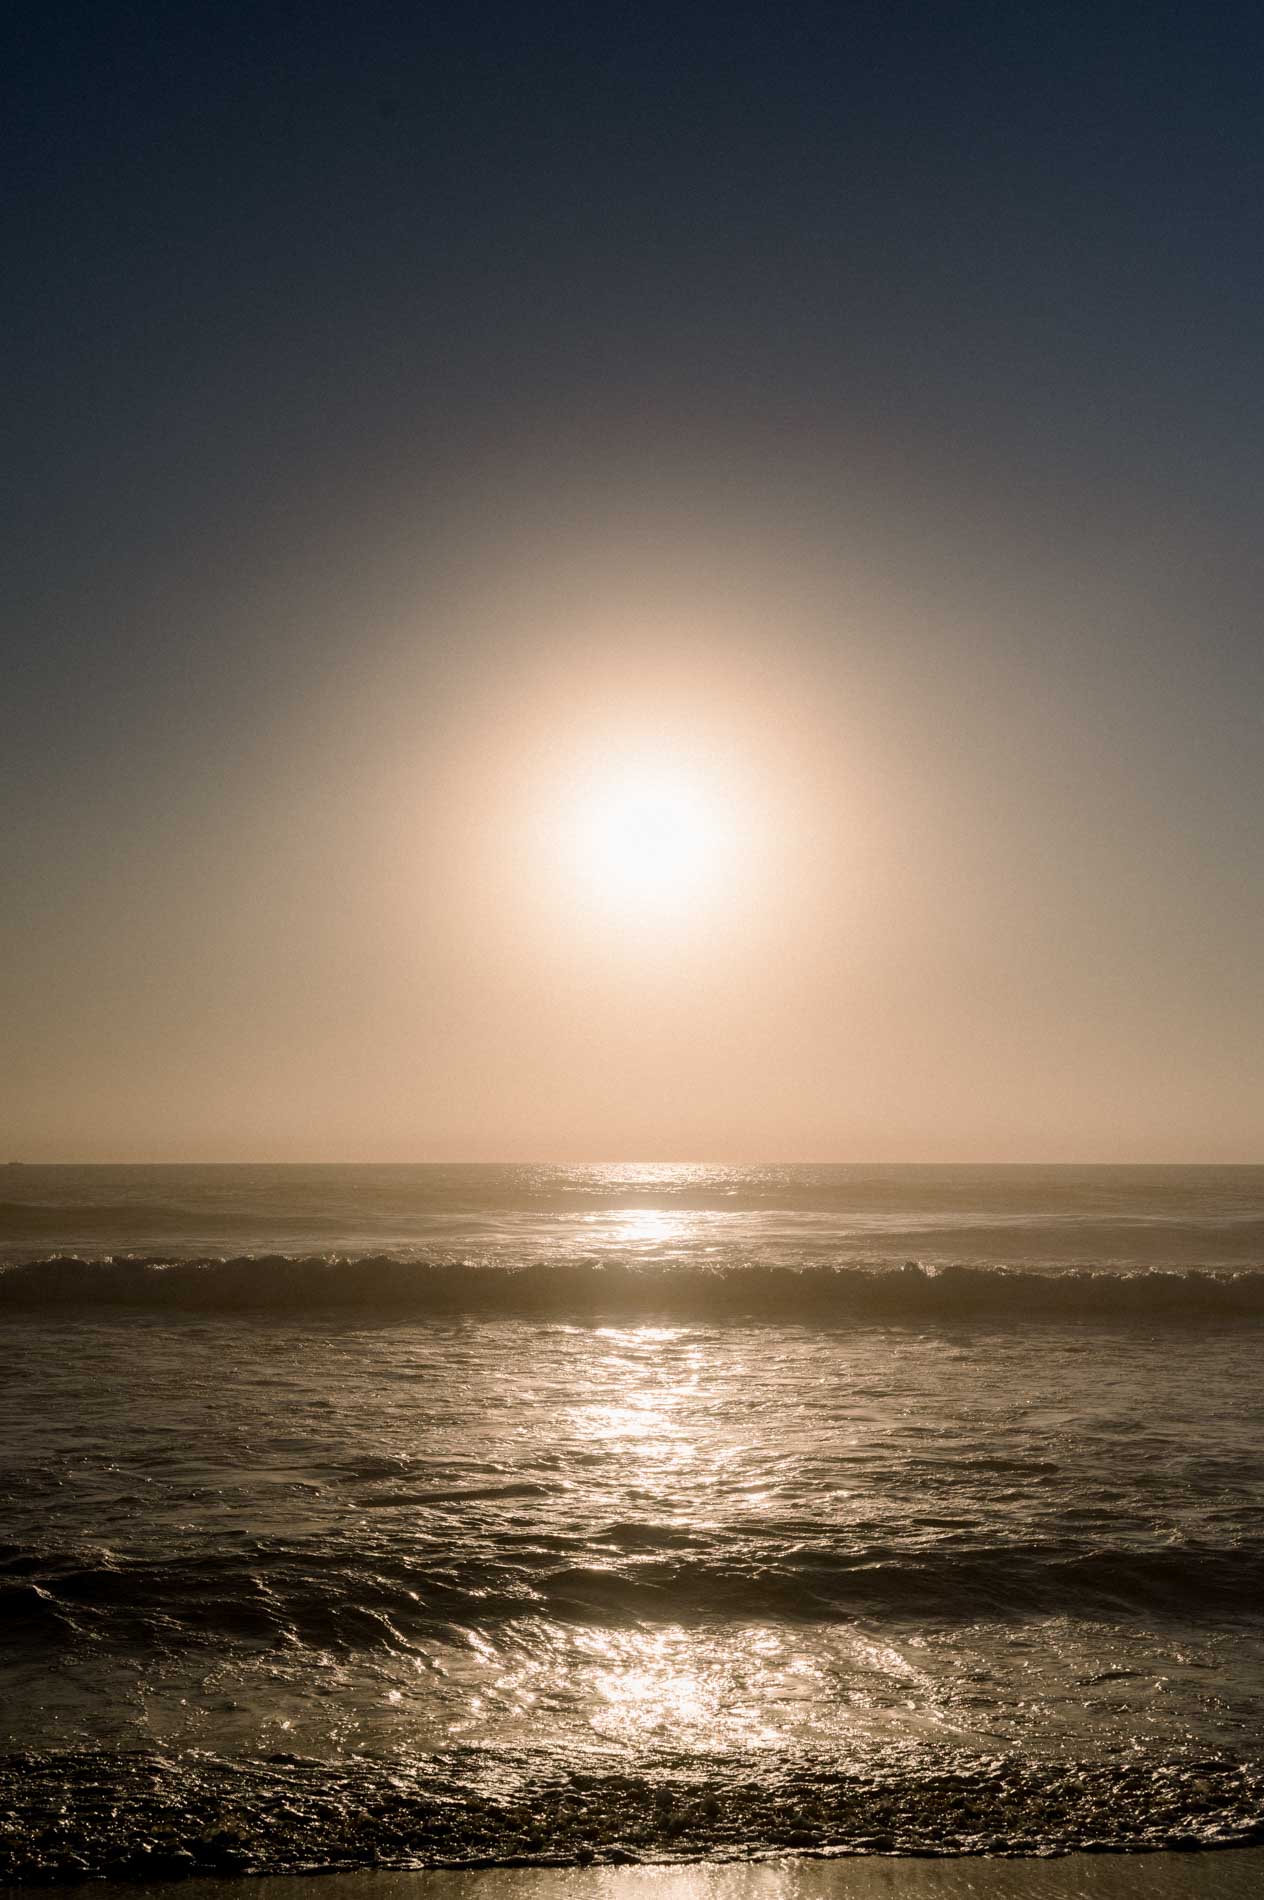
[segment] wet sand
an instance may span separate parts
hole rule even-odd
[[[1046,1859],[922,1858],[769,1859],[756,1862],[588,1869],[502,1868],[472,1871],[385,1871],[309,1876],[210,1878],[184,1882],[128,1882],[123,1892],[133,1900],[242,1900],[1214,1900],[1253,1900],[1264,1892],[1264,1848],[1215,1852],[1078,1855]],[[30,1900],[31,1887],[0,1886],[0,1900]],[[87,1888],[61,1889],[77,1899]]]

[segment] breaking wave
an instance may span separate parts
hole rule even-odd
[[[1031,1763],[1017,1757],[941,1753],[918,1770],[898,1756],[844,1769],[824,1760],[781,1761],[775,1774],[756,1761],[702,1762],[664,1750],[652,1767],[635,1770],[602,1761],[566,1768],[526,1752],[498,1751],[493,1764],[472,1749],[414,1761],[349,1755],[335,1764],[283,1752],[239,1762],[209,1754],[64,1750],[0,1760],[0,1798],[8,1813],[0,1844],[0,1879],[47,1884],[104,1876],[141,1879],[384,1868],[588,1865],[793,1852],[811,1854],[1044,1855],[1075,1850],[1213,1849],[1260,1843],[1263,1780],[1258,1764],[1184,1756],[1110,1763]]]
[[[1054,1271],[978,1266],[923,1267],[785,1266],[749,1262],[718,1266],[559,1259],[510,1267],[501,1261],[410,1259],[370,1253],[359,1257],[259,1255],[172,1261],[164,1258],[55,1256],[0,1268],[0,1310],[69,1312],[105,1308],[141,1311],[302,1314],[323,1310],[361,1315],[455,1315],[604,1320],[667,1319],[687,1321],[752,1320],[787,1323],[1027,1321],[1181,1323],[1264,1321],[1264,1267],[1233,1271],[1147,1269],[1122,1272],[1086,1268]]]
[[[238,1642],[303,1647],[307,1652],[406,1651],[434,1640],[459,1642],[469,1628],[643,1627],[720,1617],[745,1622],[915,1618],[1014,1621],[1029,1617],[1254,1617],[1264,1596],[1264,1548],[1088,1546],[1067,1537],[1009,1547],[993,1542],[966,1549],[910,1549],[879,1540],[841,1548],[837,1535],[708,1548],[631,1554],[593,1537],[538,1536],[530,1547],[454,1549],[454,1540],[420,1530],[426,1509],[414,1504],[407,1522],[413,1540],[406,1548],[368,1537],[351,1547],[331,1537],[287,1544],[261,1540],[248,1555],[232,1551],[169,1562],[91,1561],[76,1553],[0,1551],[0,1616],[11,1640],[53,1656],[101,1639],[152,1655]]]

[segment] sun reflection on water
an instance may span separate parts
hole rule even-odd
[[[683,1746],[706,1753],[783,1747],[808,1692],[803,1659],[776,1630],[762,1626],[720,1630],[674,1622],[626,1629],[586,1625],[571,1630],[560,1672],[579,1702],[583,1721],[593,1737],[623,1746]],[[705,1524],[715,1485],[738,1449],[730,1430],[718,1434],[705,1338],[695,1328],[641,1325],[594,1329],[593,1397],[570,1411],[571,1429],[593,1454],[612,1461],[613,1494],[626,1505],[635,1499],[636,1515],[611,1525],[609,1566],[624,1574],[646,1565],[652,1570]],[[626,1218],[646,1235],[670,1233],[693,1217],[636,1209]]]
[[[685,1745],[697,1752],[722,1752],[740,1748],[776,1748],[788,1738],[771,1717],[774,1704],[768,1693],[771,1678],[785,1667],[782,1639],[766,1628],[745,1632],[743,1640],[722,1643],[676,1625],[650,1631],[624,1632],[585,1631],[577,1643],[592,1667],[590,1724],[595,1733],[624,1743],[665,1743]]]
[[[646,1207],[627,1207],[583,1215],[581,1223],[588,1237],[596,1242],[601,1251],[624,1257],[657,1258],[687,1251],[693,1254],[704,1229],[725,1216],[709,1216],[696,1211]]]
[[[698,1455],[697,1435],[700,1421],[690,1402],[699,1396],[703,1368],[701,1347],[689,1344],[686,1328],[648,1327],[598,1329],[593,1338],[601,1350],[594,1371],[595,1396],[591,1402],[572,1408],[571,1421],[578,1437],[650,1464],[691,1460]]]

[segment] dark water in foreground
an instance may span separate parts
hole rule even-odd
[[[1084,1846],[1224,1845],[1264,1838],[1264,1169],[36,1169],[4,1170],[0,1242],[0,1876],[749,1853],[764,1847],[1049,1852]]]

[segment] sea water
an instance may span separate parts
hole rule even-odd
[[[496,1167],[5,1168],[0,1190],[0,1877],[597,1860],[796,1851],[1000,1853],[1235,1844],[1264,1838],[1264,1170],[1248,1168]]]

